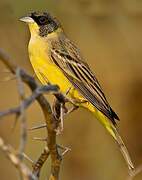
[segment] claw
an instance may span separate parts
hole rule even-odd
[[[79,108],[79,106],[74,106],[73,104],[73,107],[68,110],[65,114],[66,115],[70,114],[71,113]]]

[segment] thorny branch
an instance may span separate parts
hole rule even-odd
[[[0,136],[0,149],[4,152],[7,157],[17,169],[18,169],[23,180],[38,180],[40,176],[40,172],[43,165],[49,156],[51,157],[51,172],[48,180],[58,180],[59,176],[61,161],[64,154],[70,150],[69,148],[65,148],[61,146],[56,143],[57,130],[62,130],[63,126],[63,118],[62,116],[72,112],[79,107],[73,106],[73,108],[68,111],[65,105],[66,102],[70,102],[74,105],[74,103],[59,92],[58,86],[54,85],[41,86],[36,83],[35,79],[31,76],[24,70],[16,66],[9,56],[2,50],[0,48],[0,59],[6,66],[14,76],[17,78],[18,90],[20,97],[20,105],[16,107],[0,112],[0,118],[4,116],[14,114],[17,118],[20,117],[21,123],[21,134],[19,152],[17,155],[16,151],[10,146],[6,144]],[[45,120],[45,124],[40,125],[29,129],[30,130],[35,130],[41,128],[47,128],[47,138],[44,138],[47,144],[39,157],[36,162],[33,162],[28,156],[24,154],[25,147],[27,142],[27,129],[25,111],[35,100],[38,101],[44,115]],[[42,94],[51,92],[56,96],[56,100],[52,109],[47,99]],[[138,166],[133,173],[129,175],[128,180],[133,180],[142,170],[142,166]],[[28,98],[25,98],[23,82],[31,89],[32,93]],[[33,169],[31,170],[26,166],[22,160],[25,156],[32,164]],[[59,149],[64,151],[63,153],[59,153]]]
[[[26,127],[25,114],[25,110],[36,100],[37,100],[44,114],[48,137],[47,140],[48,153],[46,153],[45,149],[37,161],[33,166],[33,174],[37,176],[35,177],[38,178],[40,170],[43,164],[46,160],[50,153],[51,159],[51,173],[49,179],[51,180],[55,180],[59,179],[59,174],[61,161],[62,159],[62,155],[60,155],[58,151],[58,147],[56,143],[56,130],[60,121],[55,118],[50,105],[46,98],[45,98],[43,94],[49,92],[49,91],[54,93],[58,96],[63,96],[58,93],[59,89],[56,85],[39,86],[34,79],[34,78],[29,75],[22,69],[21,69],[15,65],[8,55],[2,50],[0,50],[0,59],[7,67],[11,72],[12,74],[17,75],[19,93],[21,98],[21,101],[20,106],[10,109],[0,113],[0,117],[2,117],[9,114],[9,115],[14,114],[18,117],[18,116],[22,116],[21,123],[22,130],[21,135],[21,137],[20,154],[24,152],[26,141],[26,131],[27,131]],[[26,83],[31,90],[32,92],[31,96],[27,98],[25,98],[23,89],[23,85],[22,82]],[[21,165],[23,163],[19,161]],[[31,177],[28,179],[32,179]],[[18,156],[15,157],[18,158]]]
[[[27,126],[26,117],[25,110],[23,102],[25,98],[24,86],[20,75],[20,70],[21,69],[17,68],[16,73],[17,80],[18,90],[20,97],[20,108],[19,112],[21,121],[21,134],[19,150],[19,158],[22,162],[23,158],[23,155],[25,148],[27,140]]]
[[[25,164],[21,162],[15,153],[12,147],[8,145],[7,146],[1,137],[0,138],[0,149],[4,152],[7,157],[11,162],[19,171],[21,175],[23,180],[37,180],[37,178]]]
[[[33,174],[38,177],[40,176],[40,172],[41,168],[47,159],[50,154],[50,153],[47,146],[46,146],[38,159],[33,165]]]

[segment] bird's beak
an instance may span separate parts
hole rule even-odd
[[[23,17],[19,19],[20,21],[28,23],[34,23],[34,20],[30,17]]]

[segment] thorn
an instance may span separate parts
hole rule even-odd
[[[0,70],[0,73],[11,73],[11,71],[5,68],[5,70],[4,68],[1,72]]]
[[[64,156],[67,152],[71,151],[71,148],[60,146],[62,145],[58,145],[56,146],[62,150],[65,150],[62,152],[62,156]]]
[[[17,118],[18,120],[17,116],[14,120],[14,122],[11,128],[11,132],[13,132],[15,130],[17,123]]]
[[[29,161],[30,163],[34,164],[34,162],[29,156],[24,153],[23,152],[23,157]]]
[[[42,124],[40,125],[39,125],[32,127],[28,129],[29,131],[36,130],[47,127],[47,125],[46,124]]]
[[[43,138],[35,137],[31,139],[34,139],[32,140],[43,141],[47,141],[47,138]]]
[[[8,76],[6,77],[2,80],[0,80],[0,82],[7,82],[13,80],[17,79],[16,78],[15,76],[11,77]]]
[[[14,131],[17,124],[17,121],[20,115],[20,113],[18,111],[15,115],[15,118],[13,126],[11,128],[12,133]]]
[[[65,149],[63,153],[62,152],[62,156],[63,156],[70,151],[71,151],[71,149],[67,147],[65,147]]]

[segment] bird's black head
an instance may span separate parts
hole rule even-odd
[[[60,23],[58,22],[56,18],[52,17],[49,13],[45,12],[41,13],[37,12],[32,12],[30,15],[30,16],[34,21],[35,22],[36,22],[39,27],[39,35],[43,37],[46,36],[51,33],[55,31],[60,27]]]

